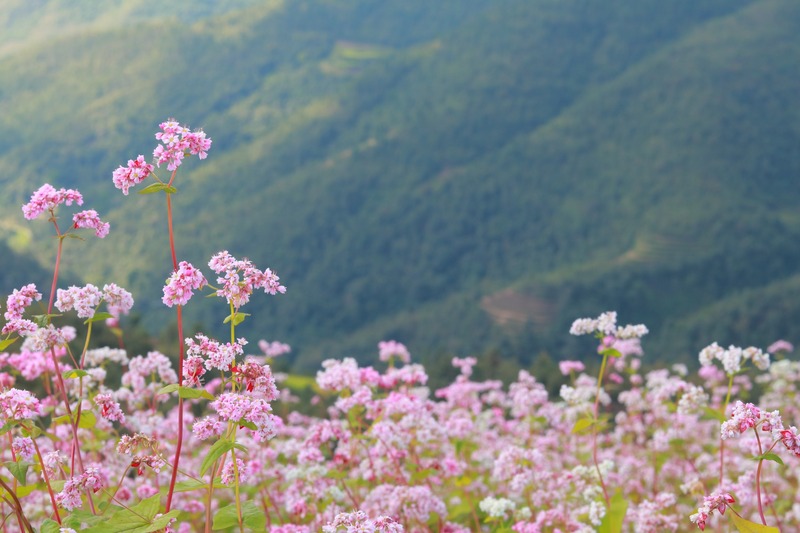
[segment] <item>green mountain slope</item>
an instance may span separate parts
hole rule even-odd
[[[206,162],[181,168],[175,200],[179,256],[198,265],[222,248],[276,269],[290,290],[284,297],[255,299],[245,332],[252,337],[279,338],[295,346],[297,368],[312,369],[326,354],[371,356],[378,339],[397,337],[423,358],[445,351],[466,354],[497,347],[527,363],[540,350],[571,357],[583,345],[565,337],[571,319],[616,308],[624,321],[646,321],[652,330],[652,352],[685,358],[713,340],[739,343],[742,301],[790,299],[792,292],[770,289],[797,274],[797,174],[800,169],[800,121],[792,101],[800,83],[800,7],[788,0],[690,2],[554,0],[382,1],[342,0],[323,2],[229,2],[216,10],[203,3],[202,16],[140,17],[128,26],[85,22],[61,2],[53,2],[76,27],[51,39],[19,42],[0,55],[0,177],[7,206],[18,206],[43,179],[78,188],[107,212],[114,227],[108,242],[85,243],[71,269],[88,279],[112,279],[134,289],[152,327],[171,319],[156,303],[169,266],[162,201],[134,195],[124,199],[110,184],[111,171],[138,153],[150,154],[156,124],[169,115],[205,130],[215,142]],[[186,307],[193,322],[217,325],[228,312],[208,299]],[[776,318],[747,336],[751,342],[771,342],[783,323]],[[719,336],[704,340],[694,324],[707,311]],[[144,3],[124,2],[93,20],[110,20]],[[8,208],[4,221],[19,216]]]

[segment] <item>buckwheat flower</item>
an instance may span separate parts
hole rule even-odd
[[[203,359],[200,356],[192,355],[186,358],[183,365],[183,372],[184,384],[187,386],[196,386],[200,384],[200,379],[206,372]]]
[[[60,471],[62,466],[66,464],[67,460],[65,455],[58,451],[46,452],[42,457],[42,461],[45,469],[48,475],[51,478],[57,475]]]
[[[590,334],[594,333],[597,329],[597,322],[595,319],[585,318],[575,319],[570,329],[570,334],[578,336],[581,335]]]
[[[393,340],[388,341],[382,341],[378,343],[379,353],[379,359],[383,362],[387,362],[394,356],[405,364],[410,363],[410,354],[405,345]]]
[[[1,333],[4,335],[8,335],[15,333],[21,336],[31,336],[37,331],[38,327],[35,323],[29,320],[23,319],[13,319],[6,323],[2,329]]]
[[[677,408],[677,412],[684,415],[698,412],[706,406],[708,402],[708,396],[702,387],[691,385],[687,385],[678,402]]]
[[[82,505],[80,480],[75,478],[70,478],[65,483],[61,492],[55,495],[55,500],[57,504],[69,511],[81,506]]]
[[[115,362],[121,365],[125,365],[129,363],[126,350],[117,348],[103,347],[89,350],[85,353],[84,359],[86,366],[97,366],[102,364],[107,361]]]
[[[194,423],[192,430],[193,435],[199,440],[204,440],[221,435],[225,428],[224,424],[219,419],[207,417]]]
[[[580,361],[574,361],[566,360],[559,362],[559,369],[563,376],[568,376],[574,372],[577,373],[581,372],[585,369],[585,365]]]
[[[286,288],[279,283],[279,277],[269,269],[262,271],[258,269],[248,260],[238,260],[225,251],[221,251],[213,256],[208,264],[213,271],[219,275],[216,282],[223,286],[216,291],[217,295],[223,297],[237,309],[248,302],[254,290],[262,289],[267,293],[273,295],[286,293]]]
[[[201,334],[195,336],[197,342],[189,338],[185,339],[187,347],[187,355],[200,357],[204,359],[204,364],[208,370],[218,369],[224,371],[230,370],[234,364],[236,356],[243,354],[243,345],[247,343],[242,339],[235,343],[222,344],[207,337]]]
[[[118,421],[121,423],[125,423],[125,416],[120,407],[119,403],[114,400],[110,394],[99,394],[94,397],[95,404],[101,408],[101,415],[102,417],[112,421]]]
[[[58,347],[66,345],[70,340],[69,336],[71,332],[66,330],[66,328],[57,328],[51,324],[46,327],[39,327],[32,333],[27,336],[25,343],[23,343],[22,349],[37,352],[45,352],[54,347]]]
[[[690,521],[698,526],[700,530],[704,530],[708,519],[711,513],[717,509],[722,515],[730,504],[735,502],[734,498],[727,492],[715,492],[705,497],[703,503],[696,513],[690,516]]]
[[[181,164],[187,151],[192,155],[198,155],[199,159],[205,159],[210,148],[212,141],[206,137],[205,133],[201,131],[191,132],[188,128],[171,119],[158,125],[162,131],[155,134],[156,138],[164,144],[156,147],[153,154],[158,166],[166,162],[168,170],[175,171]]]
[[[452,365],[455,367],[460,369],[463,376],[467,377],[471,376],[473,372],[473,368],[477,363],[477,359],[473,357],[461,358],[454,357],[452,360]]]
[[[619,327],[613,335],[618,339],[638,339],[649,333],[648,329],[645,325],[641,324],[635,325],[627,325],[623,327]]]
[[[267,365],[262,365],[252,362],[246,362],[237,369],[236,374],[236,378],[241,384],[244,390],[249,393],[263,397],[267,401],[272,401],[278,398],[279,394],[271,368]]]
[[[27,437],[17,437],[13,439],[12,445],[12,449],[16,455],[27,461],[31,459],[35,452],[34,444],[31,438]]]
[[[734,406],[731,419],[722,423],[721,428],[721,437],[723,440],[734,437],[738,434],[744,433],[747,430],[756,426],[761,416],[761,410],[750,402],[746,404],[737,400]]]
[[[752,360],[753,364],[760,370],[765,370],[769,368],[770,364],[770,356],[768,352],[766,353],[760,349],[755,347],[748,347],[743,352],[743,357],[746,359]]]
[[[113,172],[113,182],[116,188],[121,189],[124,195],[129,195],[129,189],[145,180],[152,172],[154,168],[151,164],[146,163],[143,155],[139,155],[136,160],[129,160],[127,167],[120,167]]]
[[[276,341],[268,342],[262,339],[258,343],[259,349],[268,357],[277,357],[284,354],[292,352],[290,345]]]
[[[236,480],[236,470],[238,470],[239,484],[242,484],[246,482],[247,476],[244,462],[237,458],[235,468],[233,462],[229,462],[224,466],[220,475],[223,484],[228,485],[232,485]]]
[[[208,284],[202,273],[186,261],[182,261],[177,271],[173,273],[167,281],[163,291],[163,295],[162,299],[163,303],[169,307],[176,305],[185,305],[193,295],[193,290],[199,289]]]
[[[111,283],[103,286],[103,298],[105,301],[108,312],[116,317],[128,314],[134,303],[134,301],[131,293],[115,284]]]
[[[3,317],[8,321],[10,321],[21,318],[26,308],[31,305],[33,301],[38,301],[42,299],[42,294],[38,292],[35,284],[31,283],[19,289],[14,289],[11,295],[7,296],[7,309]]]
[[[75,214],[73,217],[74,228],[87,228],[95,230],[95,235],[99,238],[103,238],[109,234],[110,224],[102,221],[95,210],[86,210]]]
[[[28,204],[25,204],[22,208],[24,216],[27,220],[32,220],[36,218],[46,211],[51,211],[61,204],[72,205],[73,202],[79,205],[83,205],[83,200],[82,196],[77,190],[60,188],[62,189],[57,190],[52,186],[48,184],[44,184],[38,190],[34,192]]]
[[[780,433],[780,439],[787,449],[796,456],[800,457],[800,436],[796,427],[792,426],[790,428],[782,430]]]
[[[74,529],[66,527],[63,527],[59,528],[59,533],[77,533]]]
[[[43,411],[39,400],[29,391],[13,388],[1,393],[0,394],[0,421],[5,422],[11,420],[27,420],[41,415]]]
[[[490,517],[503,519],[507,518],[507,514],[511,513],[516,509],[516,504],[511,500],[504,498],[485,497],[479,504],[480,509]]]
[[[71,286],[67,289],[58,289],[55,305],[58,310],[62,312],[73,310],[77,311],[78,318],[91,318],[94,316],[96,307],[99,305],[103,295],[99,289],[92,284],[88,284],[84,287]]]
[[[784,353],[789,353],[793,352],[794,348],[793,344],[787,341],[781,339],[776,341],[767,348],[767,352],[771,354]]]
[[[740,348],[732,345],[721,354],[720,358],[723,368],[728,376],[734,375],[740,371],[743,357],[743,350]]]
[[[702,350],[699,355],[699,361],[702,366],[709,366],[713,365],[713,360],[716,359],[720,360],[723,353],[724,353],[724,349],[717,344],[716,341]]]
[[[605,516],[606,510],[605,506],[596,501],[591,501],[589,508],[589,520],[595,527],[599,527],[604,516]]]
[[[347,389],[352,391],[357,389],[361,384],[361,375],[356,361],[352,358],[346,358],[340,361],[332,359],[328,359],[322,362],[322,366],[324,370],[317,372],[316,379],[317,383],[321,390],[326,390],[337,392]]]

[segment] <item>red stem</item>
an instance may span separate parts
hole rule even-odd
[[[763,460],[763,456],[758,463],[756,477],[756,488],[758,504],[758,508],[761,519],[763,525],[767,525],[763,509],[762,499],[761,494],[760,479],[764,458]],[[763,455],[763,451],[760,439],[758,432],[757,427],[753,427],[756,437],[759,451],[759,455]]]
[[[183,400],[179,394],[178,405],[178,432],[176,448],[171,479],[166,501],[165,512],[169,512],[170,510],[179,467],[180,454],[182,447],[184,424],[184,413]],[[177,305],[177,321],[179,354],[178,383],[182,387],[183,381],[184,345],[183,339],[182,320],[182,306]],[[178,271],[178,266],[174,240],[171,199],[171,195],[167,192],[166,196],[167,202],[167,212],[170,248],[174,270]],[[169,184],[171,185],[175,177],[176,171],[173,171]]]

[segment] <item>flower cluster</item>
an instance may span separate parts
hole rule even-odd
[[[36,331],[37,327],[35,323],[22,318],[25,309],[33,303],[31,302],[41,300],[42,294],[38,292],[35,284],[29,284],[19,289],[15,289],[7,298],[7,309],[3,316],[7,322],[2,330],[2,334],[7,335],[13,333],[17,333],[24,336],[29,335]]]
[[[383,341],[378,343],[379,353],[379,359],[384,362],[388,362],[394,357],[406,364],[410,364],[410,354],[405,345],[393,340]]]
[[[163,143],[154,148],[153,156],[158,166],[166,163],[168,171],[174,171],[180,166],[187,152],[192,155],[198,155],[199,159],[205,159],[210,148],[212,141],[208,139],[203,131],[192,132],[186,127],[173,120],[169,120],[158,125],[162,131],[155,133],[155,138]]]
[[[690,516],[690,521],[698,526],[701,530],[705,529],[706,523],[709,517],[714,510],[718,510],[723,515],[725,511],[735,500],[728,492],[714,492],[704,498],[703,503],[696,513]]]
[[[85,210],[74,215],[73,218],[74,228],[87,228],[95,230],[95,235],[99,238],[103,238],[107,236],[111,225],[102,221],[95,210]]]
[[[171,307],[174,305],[186,305],[194,293],[193,291],[201,288],[208,284],[202,273],[186,261],[179,262],[179,268],[168,278],[164,287],[162,301],[166,306]]]
[[[216,291],[217,296],[224,297],[237,310],[249,301],[251,295],[255,289],[263,289],[265,293],[273,295],[286,293],[286,287],[280,285],[278,276],[269,269],[262,271],[258,269],[247,259],[239,260],[232,256],[226,251],[221,251],[213,256],[207,265],[218,275],[217,282],[223,286]]]
[[[715,342],[700,351],[699,360],[702,366],[706,367],[714,365],[714,360],[720,361],[727,375],[732,376],[740,372],[745,362],[751,360],[756,367],[761,370],[766,370],[770,365],[770,355],[755,347],[749,347],[745,349],[731,345],[728,349],[724,349]]]
[[[197,334],[195,337],[196,341],[190,338],[185,339],[187,350],[187,361],[195,359],[202,361],[208,370],[217,369],[223,371],[227,371],[234,367],[236,356],[243,354],[243,346],[248,342],[244,339],[240,339],[235,343],[231,343],[223,344],[217,341],[212,340],[202,334]],[[197,376],[193,376],[190,380],[196,379]],[[188,363],[191,365],[196,365],[196,363]]]
[[[113,172],[113,182],[116,188],[121,189],[124,195],[128,195],[130,188],[142,182],[152,173],[154,169],[153,165],[146,163],[143,155],[139,155],[136,160],[129,160],[126,168],[121,166]]]
[[[29,202],[22,207],[23,214],[26,219],[31,220],[38,218],[43,213],[47,211],[52,213],[58,205],[64,204],[70,206],[73,202],[79,205],[83,205],[83,196],[76,190],[63,188],[56,190],[52,185],[44,184],[38,190],[33,193]]]
[[[629,339],[640,338],[648,333],[648,328],[642,324],[635,325],[617,326],[617,312],[610,311],[603,313],[598,318],[581,318],[574,321],[570,329],[570,334],[575,335],[595,334],[601,337],[605,337],[610,336],[616,339]]]

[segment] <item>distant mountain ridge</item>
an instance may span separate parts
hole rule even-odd
[[[208,160],[180,169],[175,200],[179,256],[201,266],[220,248],[276,269],[290,291],[282,297],[254,299],[244,331],[251,337],[279,339],[295,346],[295,368],[310,370],[325,356],[373,357],[378,340],[396,338],[425,360],[445,351],[464,355],[496,348],[526,364],[542,349],[557,357],[579,357],[586,347],[567,336],[570,320],[617,308],[623,322],[646,322],[653,332],[645,344],[652,357],[686,360],[709,342],[769,344],[777,336],[791,337],[800,306],[797,293],[799,217],[800,109],[794,102],[800,84],[800,5],[788,0],[712,1],[464,0],[377,2],[373,0],[201,2],[193,15],[176,7],[165,17],[147,0],[116,2],[96,25],[82,22],[79,3],[52,0],[23,13],[28,25],[37,17],[82,30],[54,32],[55,38],[0,42],[0,182],[4,190],[2,220],[18,220],[18,206],[43,180],[78,188],[114,225],[107,241],[82,243],[64,262],[71,272],[95,283],[112,280],[133,289],[146,323],[154,327],[171,318],[158,304],[161,282],[170,273],[162,202],[133,194],[124,199],[109,182],[113,169],[140,153],[150,155],[156,123],[170,116],[206,131],[214,141]],[[212,335],[227,312],[203,300],[186,307],[192,319]],[[50,252],[30,248],[45,264]],[[45,224],[34,224],[35,235],[46,235]],[[7,16],[0,29],[16,27]]]

